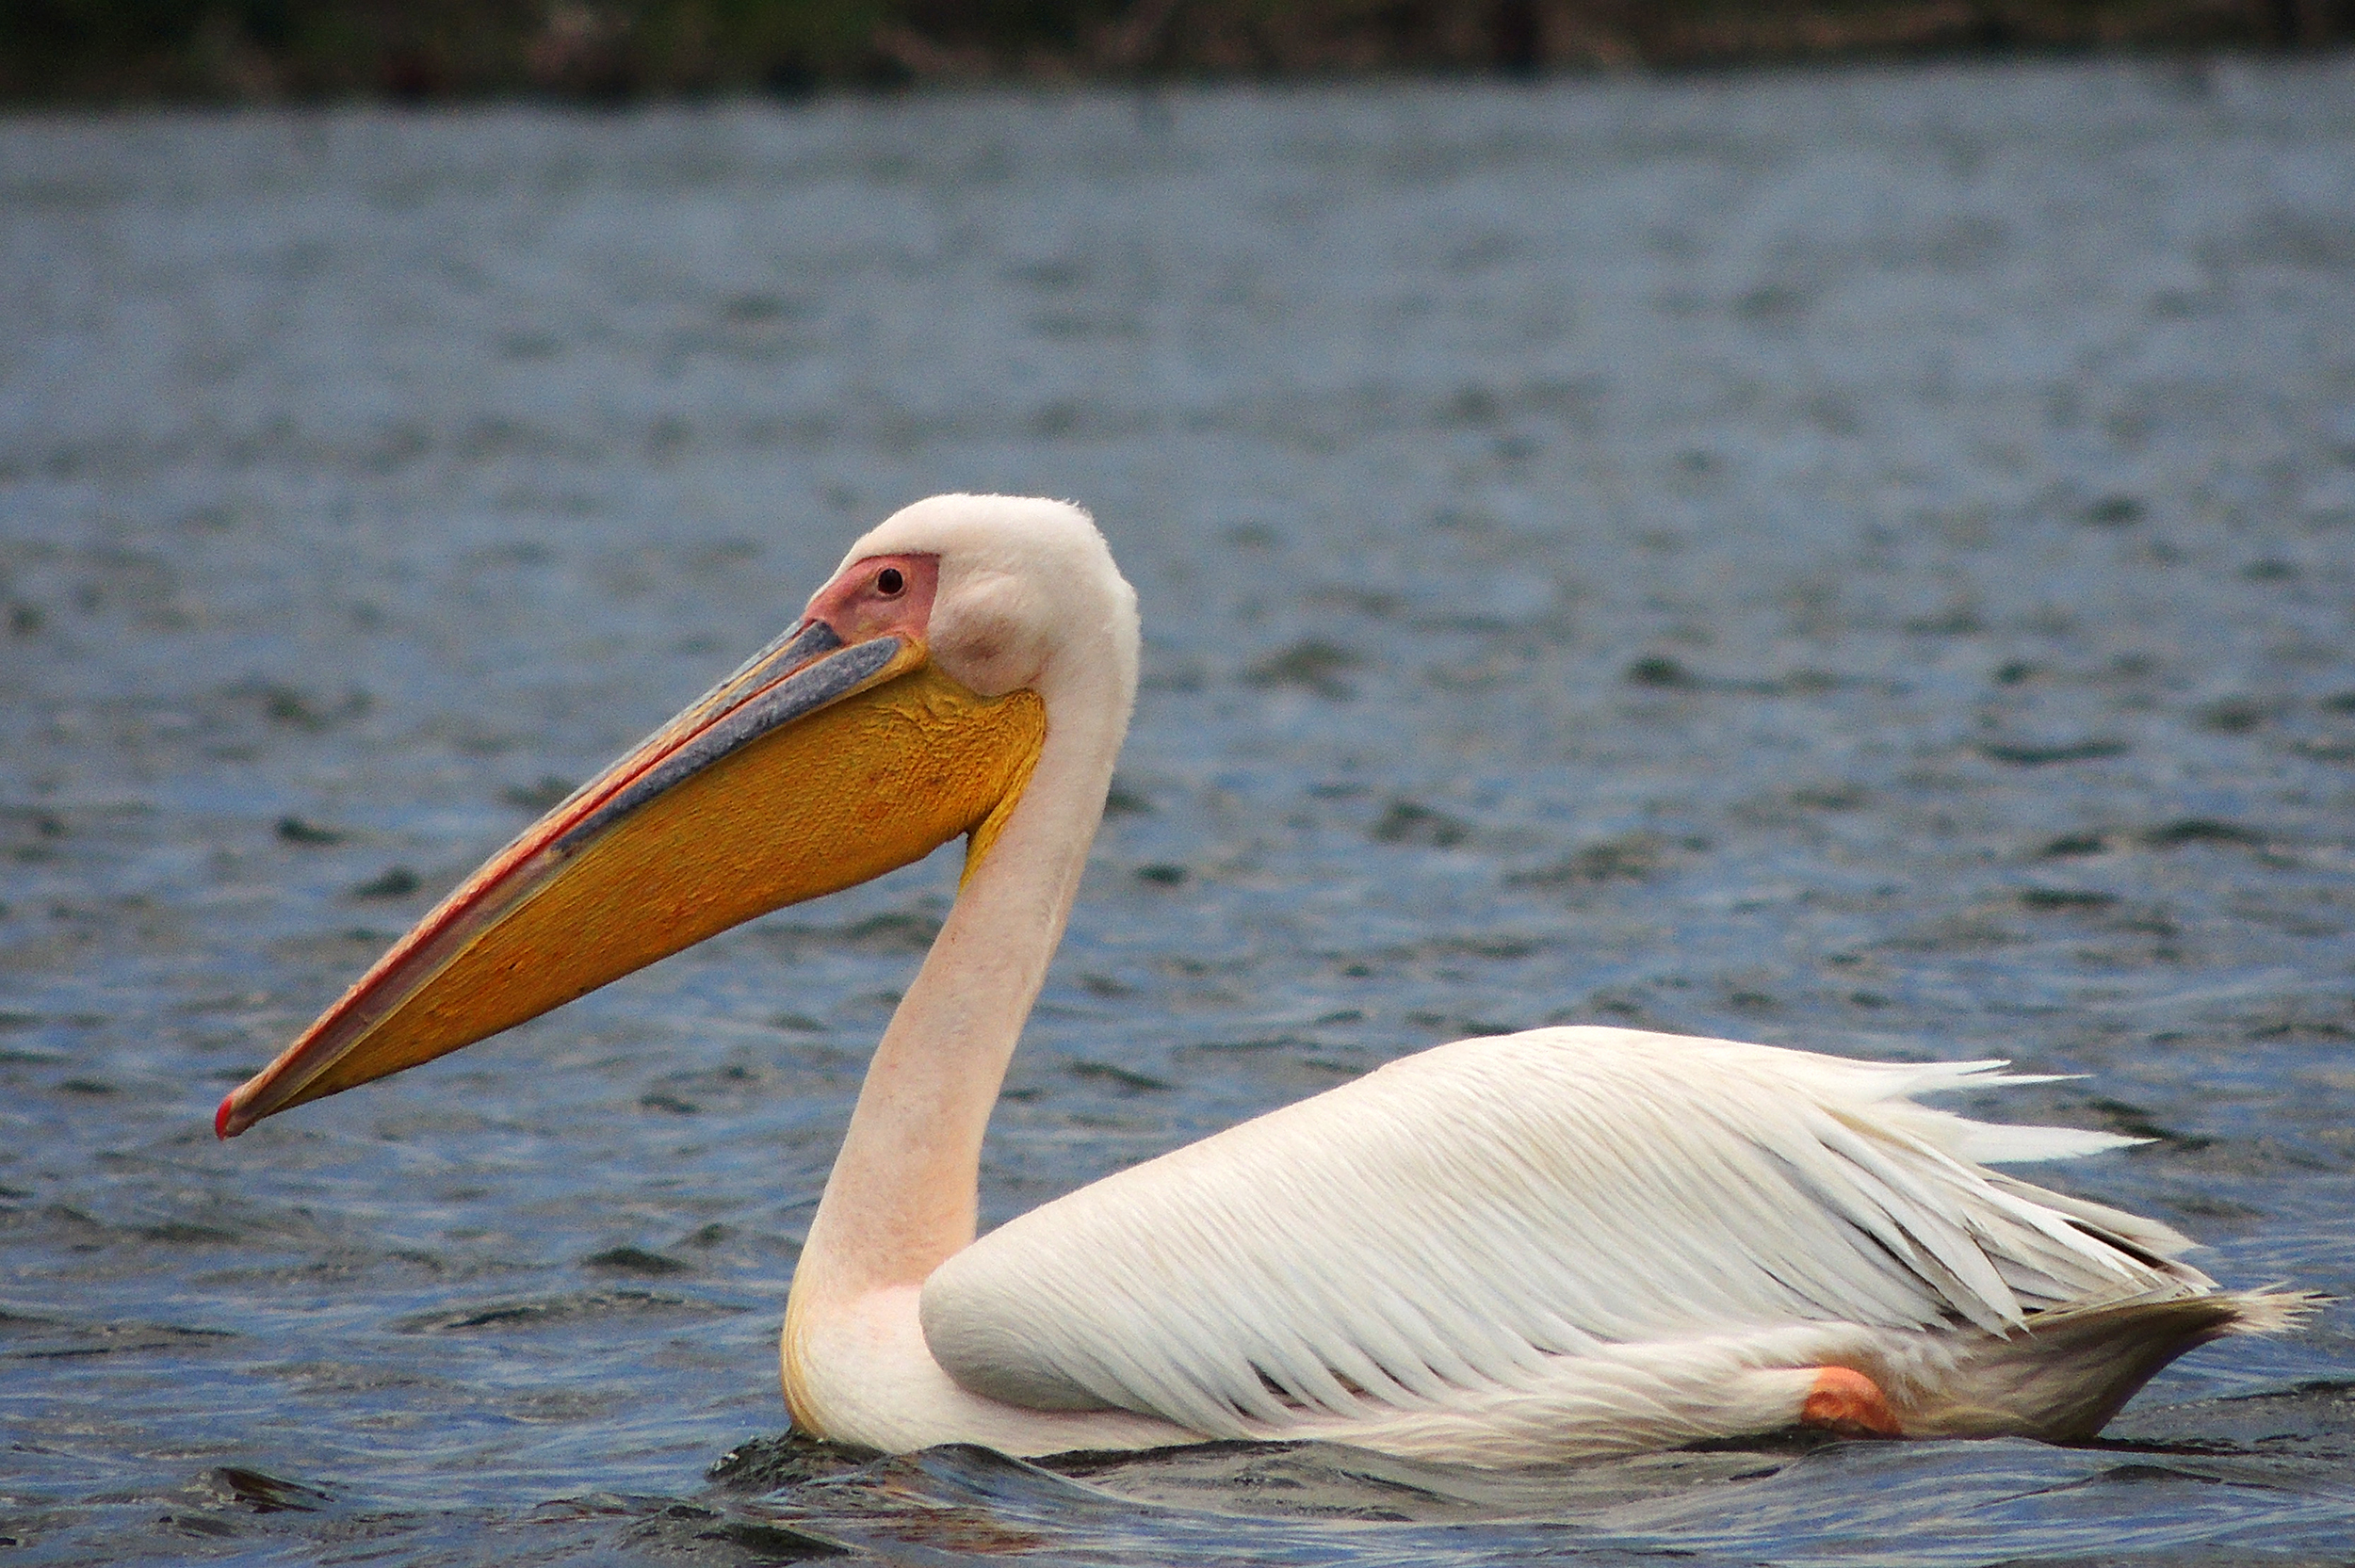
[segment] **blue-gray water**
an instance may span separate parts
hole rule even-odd
[[[2212,1346],[2161,1377],[2099,1446],[1787,1444],[1489,1477],[1312,1449],[1227,1449],[1038,1468],[960,1449],[879,1462],[783,1440],[772,1338],[802,1233],[871,1042],[953,887],[949,860],[748,928],[464,1055],[214,1143],[210,1110],[480,855],[788,621],[852,536],[903,501],[947,488],[1049,492],[1094,506],[1145,604],[1147,686],[1084,897],[997,1118],[984,1180],[990,1220],[1439,1039],[1561,1019],[1616,1020],[1896,1058],[2003,1056],[2074,1078],[1960,1107],[2151,1137],[2051,1178],[2191,1229],[2227,1281],[2355,1288],[2355,61],[1884,71],[1628,83],[953,96],[780,109],[195,115],[0,121],[0,1527],[20,1562],[762,1562],[842,1545],[894,1561],[1627,1562],[2343,1561],[2355,1543],[2355,1312],[2336,1305],[2294,1337]]]

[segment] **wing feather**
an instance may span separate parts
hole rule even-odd
[[[926,1340],[949,1374],[974,1392],[1040,1409],[1125,1408],[1217,1436],[1262,1435],[1320,1413],[1356,1416],[1442,1403],[1467,1391],[1528,1386],[1555,1359],[1616,1346],[1820,1321],[1909,1330],[1966,1324],[2001,1335],[2038,1311],[2208,1285],[2171,1257],[2184,1242],[2167,1228],[1984,1171],[1973,1158],[2048,1158],[2132,1141],[2064,1129],[1991,1127],[1912,1104],[1908,1095],[2006,1082],[1997,1062],[1892,1065],[1616,1028],[1556,1028],[1442,1046],[1096,1184],[1007,1223],[937,1269],[921,1297]]]

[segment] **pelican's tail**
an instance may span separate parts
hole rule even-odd
[[[1907,1435],[1965,1437],[2024,1435],[2063,1443],[2092,1438],[2145,1382],[2183,1353],[2210,1341],[2232,1334],[2281,1333],[2295,1327],[2326,1298],[2292,1289],[2152,1295],[2077,1308],[2057,1308],[2033,1314],[2022,1329],[2001,1339],[1989,1339],[1964,1355],[1950,1375],[1901,1414]]]

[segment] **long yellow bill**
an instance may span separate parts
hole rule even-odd
[[[444,899],[268,1067],[223,1099],[215,1122],[219,1137],[234,1137],[268,1115],[425,1062],[521,1023],[763,913],[849,887],[921,858],[958,834],[971,834],[967,865],[977,862],[1025,784],[1045,736],[1044,706],[1031,691],[980,698],[932,666],[920,638],[890,635],[846,646],[823,622],[812,622],[762,653],[517,837]]]

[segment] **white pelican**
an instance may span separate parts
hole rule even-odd
[[[784,1398],[806,1431],[885,1451],[967,1441],[1021,1455],[1232,1439],[1326,1439],[1404,1455],[1493,1465],[1647,1449],[1809,1424],[1870,1434],[2090,1436],[2159,1367],[2204,1340],[2290,1324],[2309,1299],[2292,1292],[2226,1292],[2178,1257],[2190,1244],[2165,1225],[1994,1173],[1979,1163],[2061,1158],[2131,1141],[2097,1132],[1977,1123],[1914,1104],[1910,1095],[2007,1081],[1995,1062],[1902,1066],[1612,1027],[1556,1027],[1439,1046],[1074,1192],[975,1239],[983,1129],[1074,899],[1133,703],[1139,644],[1134,595],[1084,511],[1049,500],[950,494],[907,507],[858,542],[794,628],[489,860],[218,1113],[219,1134],[477,1042],[761,913],[869,880],[967,835],[959,897],[879,1043],[793,1278],[781,1338]]]

